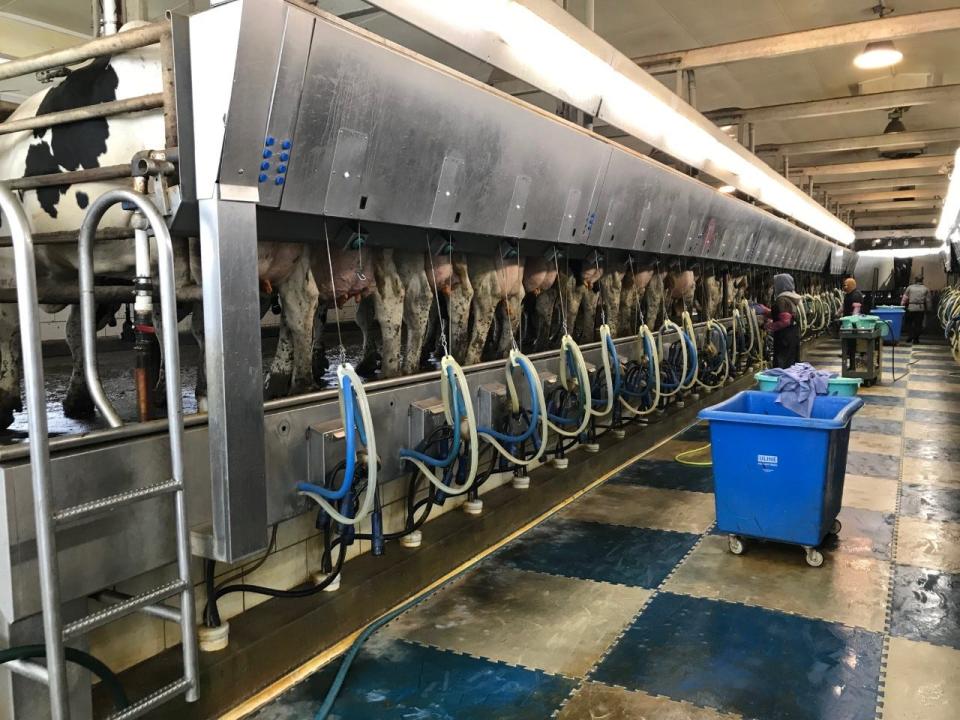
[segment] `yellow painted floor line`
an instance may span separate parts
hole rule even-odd
[[[499,541],[466,561],[409,598],[402,601],[380,615],[372,623],[413,599],[427,595],[454,577],[478,563],[505,545],[566,507],[625,468],[671,441],[684,430],[672,435],[616,467]],[[246,701],[220,716],[220,720],[239,720],[257,710],[347,651],[354,641],[369,625],[365,625],[296,669],[274,682]]]

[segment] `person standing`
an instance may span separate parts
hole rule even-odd
[[[793,276],[784,273],[775,275],[773,279],[773,310],[763,308],[768,318],[764,325],[765,331],[773,334],[773,366],[779,368],[787,368],[799,362],[801,339],[799,326],[797,322],[798,306],[802,299],[796,292]]]
[[[906,323],[908,338],[911,343],[918,344],[923,330],[925,313],[930,309],[931,303],[930,299],[931,295],[930,291],[923,283],[922,278],[916,277],[911,285],[907,287],[901,299],[901,303],[906,310]]]
[[[843,303],[842,316],[845,317],[853,315],[865,314],[867,310],[862,292],[857,289],[857,284],[855,279],[851,277],[844,280],[842,287],[845,294]]]

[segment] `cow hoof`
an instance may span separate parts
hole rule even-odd
[[[0,400],[0,429],[5,429],[13,423],[15,413],[23,410],[19,395],[15,396],[11,395]]]
[[[291,387],[291,376],[288,374],[274,373],[270,373],[265,382],[264,387],[264,399],[267,400],[285,397],[289,394]]]
[[[378,367],[377,359],[373,357],[367,357],[359,361],[355,369],[358,375],[369,377],[376,375]]]
[[[89,420],[95,417],[95,407],[92,399],[88,393],[82,390],[79,391],[71,389],[68,392],[62,403],[64,414],[67,418],[78,420]]]

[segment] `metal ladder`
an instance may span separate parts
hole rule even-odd
[[[64,643],[139,610],[180,623],[184,672],[183,676],[111,715],[108,720],[131,720],[184,693],[188,702],[198,699],[198,666],[194,595],[190,572],[190,549],[183,472],[183,434],[173,250],[168,228],[154,205],[143,196],[128,190],[110,190],[90,205],[81,228],[79,239],[81,309],[86,377],[97,406],[113,427],[122,424],[105,395],[97,373],[92,245],[96,229],[106,210],[120,202],[135,206],[146,219],[156,238],[162,314],[162,348],[165,367],[171,462],[171,479],[58,510],[52,509],[52,489],[33,239],[21,202],[5,183],[0,183],[0,209],[10,222],[13,244],[28,420],[28,428],[46,666],[25,659],[6,663],[7,669],[48,686],[52,720],[70,720]],[[131,597],[124,597],[98,611],[66,624],[62,618],[56,539],[56,528],[68,523],[89,519],[131,504],[163,495],[172,495],[175,505],[178,579]],[[180,609],[156,604],[176,593],[180,595]],[[138,243],[148,243],[146,230],[136,230]]]

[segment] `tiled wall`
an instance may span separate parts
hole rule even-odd
[[[316,512],[312,511],[279,524],[276,547],[264,565],[252,572],[243,571],[256,565],[257,558],[236,566],[217,564],[217,583],[239,570],[243,575],[235,581],[286,589],[302,584],[315,572],[319,572],[323,546],[321,533],[315,528]],[[149,616],[135,615],[120,622],[102,627],[90,634],[91,653],[117,672],[143,661],[165,649],[180,644],[179,626]],[[385,533],[402,529],[405,519],[406,479],[398,479],[383,486],[384,520]],[[218,603],[221,619],[225,621],[271,598],[242,592],[225,596]],[[116,587],[119,592],[137,593],[173,578],[173,566],[160,571],[152,572]],[[206,602],[200,560],[193,562],[198,622]],[[449,500],[441,507],[433,507],[431,520],[447,512],[459,512],[465,496]],[[512,480],[511,472],[491,476],[481,489],[481,495]],[[359,540],[348,550],[347,561],[369,551],[371,543]],[[383,562],[389,563],[392,556],[405,551],[399,543],[391,544],[389,554],[383,557]],[[368,520],[360,526],[360,532],[370,533],[370,524]],[[349,561],[344,568],[344,576],[350,576]],[[429,522],[424,532],[429,532]]]

